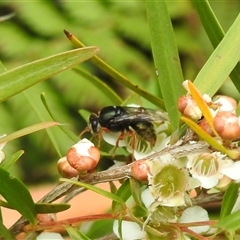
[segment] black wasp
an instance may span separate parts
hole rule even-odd
[[[115,106],[107,106],[102,109],[98,114],[92,113],[89,117],[88,127],[82,132],[80,136],[87,131],[90,131],[93,135],[98,134],[102,131],[111,132],[120,132],[122,133],[119,138],[118,141],[122,138],[125,133],[136,134],[142,138],[149,142],[154,146],[157,140],[157,136],[154,125],[154,122],[162,123],[165,121],[169,121],[168,117],[166,112],[153,110],[140,107]]]

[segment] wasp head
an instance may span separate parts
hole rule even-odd
[[[101,127],[100,122],[99,124],[99,119],[98,115],[97,115],[94,113],[92,113],[89,117],[89,122],[88,126],[92,134],[94,134],[98,133]]]

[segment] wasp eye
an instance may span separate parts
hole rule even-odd
[[[100,127],[99,120],[98,116],[95,114],[91,114],[89,117],[89,127],[92,133],[98,133]]]

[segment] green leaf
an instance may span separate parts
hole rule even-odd
[[[59,125],[59,128],[71,139],[75,142],[79,141],[79,137],[74,134],[73,132],[62,125]],[[56,121],[56,118],[54,117],[52,112],[47,102],[45,95],[45,93],[42,93],[40,97],[41,97],[41,100],[44,106],[53,120]],[[57,146],[56,145],[55,143],[55,147],[57,149],[56,147],[59,147]],[[44,117],[43,115],[41,118],[43,119]],[[36,112],[36,113],[38,112],[39,115],[39,111]],[[49,137],[53,137],[55,136],[51,136]],[[38,117],[40,118],[40,116]],[[56,142],[55,140],[54,142]],[[59,150],[58,152],[60,152]],[[53,143],[53,140],[52,141]]]
[[[114,194],[109,192],[102,189],[89,184],[81,182],[70,180],[71,179],[60,178],[59,181],[66,182],[68,182],[76,185],[93,191],[114,201],[121,204],[122,208],[124,208],[125,204],[123,200],[119,197]]]
[[[195,7],[197,11],[203,26],[214,48],[216,48],[223,38],[225,34],[212,9],[208,1],[206,0],[198,1],[192,0],[192,2]],[[239,82],[240,76],[240,63],[237,63],[236,67],[233,70],[230,74],[230,76],[235,86],[238,90],[240,93],[240,80]]]
[[[50,127],[59,125],[59,123],[55,122],[45,122],[41,123],[35,124],[34,125],[24,128],[15,132],[4,137],[0,138],[0,143],[8,142],[10,141],[18,138],[29,134],[37,131],[45,129]]]
[[[95,55],[99,49],[96,47],[86,47],[88,48],[77,49],[51,56],[50,57],[35,61],[0,74],[0,102],[5,100],[14,95],[34,85],[41,81],[45,80],[58,73],[67,69],[88,59]]]
[[[134,92],[139,94],[141,96],[157,106],[162,109],[165,109],[164,103],[162,99],[156,97],[133,83],[128,79],[109,65],[107,63],[97,56],[94,56],[91,60],[96,66],[105,72],[112,77],[120,84],[130,89]],[[81,42],[72,34],[65,30],[64,31],[65,33],[68,38],[74,45],[75,46],[79,48],[85,47],[85,45]]]
[[[80,240],[78,239],[85,240],[92,240],[89,238],[84,234],[77,229],[73,227],[68,227],[68,226],[65,228],[69,235],[72,240]]]
[[[224,82],[238,62],[240,57],[240,36],[239,32],[240,26],[240,13],[239,15],[218,46],[214,51],[208,60],[195,79],[194,84],[202,93],[207,93],[212,96],[216,93],[216,92]]]
[[[113,220],[105,219],[103,220],[97,220],[92,223],[91,227],[86,233],[87,236],[91,239],[95,239],[103,237],[108,234],[111,233],[112,233],[113,225]]]
[[[44,106],[40,100],[34,96],[36,96],[35,90],[32,86],[32,88],[27,90],[23,93],[26,98],[34,111],[41,122],[45,122],[49,117],[48,113],[45,111]],[[52,129],[46,129],[46,131],[56,151],[60,157],[63,156],[63,151],[62,153],[58,145],[56,137],[51,130]]]
[[[232,182],[228,188],[227,189],[225,193],[223,198],[221,210],[219,220],[220,220],[225,217],[229,215],[231,212],[238,196],[238,192],[239,184]]]
[[[71,206],[70,204],[62,203],[57,204],[47,203],[35,203],[35,208],[37,213],[57,213],[63,211],[64,211],[70,208]],[[0,200],[0,206],[10,209],[15,209],[9,203],[2,200]]]
[[[12,234],[10,230],[9,230],[4,226],[2,221],[0,221],[0,236],[2,239],[15,240],[15,238]]]
[[[135,203],[141,206],[143,206],[143,203],[141,197],[141,187],[140,182],[133,178],[130,179],[130,184],[131,192],[135,202],[137,202]]]
[[[131,189],[129,184],[129,180],[126,180],[119,188],[115,194],[121,199],[122,199],[122,201],[126,202],[127,200],[131,195]],[[122,210],[122,206],[121,204],[120,206],[118,202],[113,202],[112,205],[112,212],[115,213],[116,213]]]
[[[145,217],[147,217],[148,212],[142,205],[140,206],[141,205],[138,205],[134,206],[131,210],[132,214],[136,217],[140,218]]]
[[[15,153],[11,156],[5,159],[4,160],[1,164],[0,167],[5,170],[8,170],[21,156],[25,153],[23,152],[25,151],[21,150]]]
[[[219,221],[217,225],[219,225],[217,226],[225,229],[229,231],[233,231],[239,229],[240,229],[240,210],[239,210],[235,212],[230,215],[227,216],[223,218]]]
[[[64,211],[70,208],[71,206],[70,204],[62,203],[54,204],[50,203],[52,204],[44,203],[35,203],[36,212],[39,213],[56,213]]]
[[[121,105],[121,104],[123,101],[119,95],[109,87],[106,83],[95,76],[94,76],[85,70],[79,67],[75,68],[72,69],[77,73],[81,75],[95,85],[104,95],[108,97],[111,103],[115,105]]]
[[[152,0],[154,1],[146,1],[146,6],[151,38],[151,43],[155,66],[158,72],[158,79],[161,90],[163,97],[164,103],[174,130],[178,129],[179,123],[180,114],[177,108],[177,101],[180,96],[184,94],[184,91],[182,87],[183,77],[181,69],[180,61],[172,25],[171,21],[166,5],[166,1]]]
[[[88,111],[84,109],[79,109],[78,112],[85,121],[88,122],[88,119],[91,113]]]
[[[28,190],[24,184],[21,181],[14,177],[11,177],[9,173],[3,169],[0,168],[0,183],[1,181],[0,189],[0,193],[10,205],[20,213],[24,218],[28,219],[30,223],[34,224],[37,222],[36,219],[36,212],[35,205],[31,196]]]

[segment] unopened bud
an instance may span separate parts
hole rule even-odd
[[[139,161],[135,161],[131,167],[131,173],[132,177],[133,177],[138,180],[141,181],[146,181],[148,180],[148,176],[150,169],[149,165],[147,164],[146,160],[137,160]]]
[[[203,119],[199,121],[198,125],[207,133],[211,136],[215,136],[211,128],[210,127],[210,126],[204,117]]]
[[[191,119],[196,121],[202,117],[202,113],[200,109],[194,99],[190,96],[183,96],[179,98],[178,101],[177,105],[180,112],[185,116]]]
[[[214,127],[217,132],[222,139],[225,140],[229,140],[231,141],[240,138],[240,119],[234,113],[227,111],[221,111],[223,112],[218,112],[213,121]]]
[[[82,172],[89,171],[94,169],[98,163],[100,159],[100,152],[98,148],[94,146],[94,144],[88,140],[84,138],[76,144],[71,147],[67,153],[66,157],[69,164],[74,168],[80,172]]]
[[[57,164],[58,170],[62,177],[71,178],[79,175],[78,171],[71,166],[70,165],[67,160],[66,157],[62,157],[64,158],[59,159]]]
[[[213,102],[215,105],[216,103],[218,107],[218,111],[229,111],[235,113],[237,108],[237,104],[236,100],[230,97],[223,95],[217,95],[219,96],[215,96]]]
[[[53,214],[37,214],[37,220],[41,223],[45,223],[52,222],[56,221],[56,216]]]

